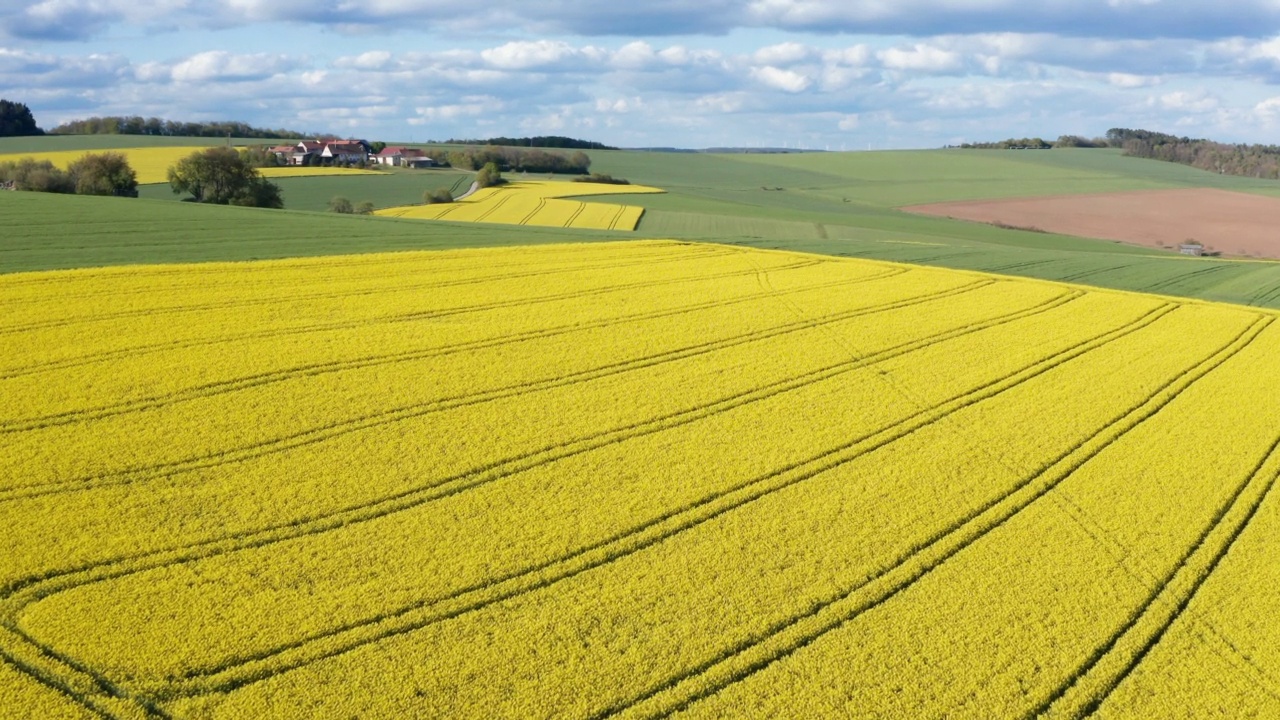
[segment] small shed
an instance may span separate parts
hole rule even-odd
[[[1204,247],[1201,243],[1195,242],[1186,242],[1179,245],[1179,250],[1181,254],[1192,256],[1202,256],[1204,251]]]

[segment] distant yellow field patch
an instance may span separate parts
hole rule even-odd
[[[393,207],[381,210],[377,214],[407,218],[605,230],[634,230],[643,212],[643,207],[611,203],[596,203],[567,198],[598,195],[663,193],[661,189],[647,186],[548,181],[517,181],[497,187],[483,189],[455,203]]]
[[[168,168],[195,152],[206,150],[207,146],[178,146],[174,147],[156,147],[61,151],[38,153],[13,153],[0,155],[0,162],[14,161],[27,157],[39,160],[47,160],[64,169],[77,159],[89,153],[114,152],[126,154],[131,167],[136,171],[139,184],[156,184],[168,182],[167,174]],[[328,167],[280,167],[262,169],[262,175],[271,178],[348,174],[372,174],[374,171]]]

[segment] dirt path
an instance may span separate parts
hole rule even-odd
[[[1114,240],[1175,250],[1180,243],[1193,239],[1205,245],[1206,249],[1231,256],[1280,258],[1280,199],[1263,196],[1212,189],[1179,189],[928,204],[900,208],[908,212],[1039,230],[1075,236]]]

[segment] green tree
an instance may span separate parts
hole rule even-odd
[[[126,156],[122,153],[105,152],[86,154],[70,164],[67,171],[71,178],[77,194],[129,197],[138,197],[138,185],[136,173],[129,164]]]
[[[375,206],[373,202],[367,200],[362,202],[355,207],[355,214],[365,215],[369,215],[373,213],[375,209]]]
[[[233,149],[226,147],[214,147],[198,151],[181,160],[168,170],[168,180],[175,194],[187,192],[195,202],[277,208],[284,207],[279,188],[266,180]]]
[[[475,181],[479,188],[486,188],[503,183],[501,172],[496,162],[489,162],[477,173]]]
[[[349,214],[353,213],[354,209],[350,200],[343,196],[335,196],[328,202],[328,208],[330,212],[345,214]]]
[[[424,192],[423,199],[424,204],[445,203],[452,203],[454,198],[451,191],[447,188],[439,188],[433,191],[429,190]]]
[[[14,162],[0,163],[0,183],[9,184],[14,190],[59,193],[75,193],[75,185],[70,176],[47,160],[37,160],[27,157]]]
[[[0,99],[0,137],[7,136],[23,136],[42,135],[43,131],[37,126],[30,110],[25,104]]]
[[[257,174],[251,181],[240,193],[231,199],[230,204],[239,206],[278,209],[282,209],[284,205],[280,187]]]

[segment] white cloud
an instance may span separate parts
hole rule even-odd
[[[236,81],[259,80],[294,69],[299,65],[298,61],[279,55],[260,54],[244,55],[233,54],[225,51],[209,51],[194,55],[174,65],[171,71],[172,78],[176,81],[184,83],[204,83],[215,80],[222,81]]]
[[[1114,72],[1106,74],[1107,82],[1114,87],[1128,89],[1147,87],[1159,84],[1161,80],[1157,77],[1138,75],[1127,73]]]
[[[751,68],[750,74],[753,79],[768,87],[790,93],[797,93],[806,90],[813,83],[810,78],[800,73],[789,70],[785,70],[771,66]]]
[[[1196,113],[1204,113],[1218,109],[1221,104],[1220,99],[1206,91],[1189,92],[1185,91],[1176,91],[1159,96],[1153,100],[1163,109],[1176,111]]]
[[[956,71],[963,67],[963,62],[960,54],[923,43],[917,43],[909,48],[892,48],[878,52],[877,56],[885,67],[893,70],[920,71],[932,73],[944,73]]]
[[[786,42],[765,47],[758,50],[752,56],[755,63],[762,65],[773,66],[791,65],[807,60],[817,52],[812,48],[797,42]]]
[[[510,42],[499,47],[481,51],[481,57],[493,67],[509,70],[522,70],[553,65],[578,54],[578,50],[563,41],[538,40]]]

